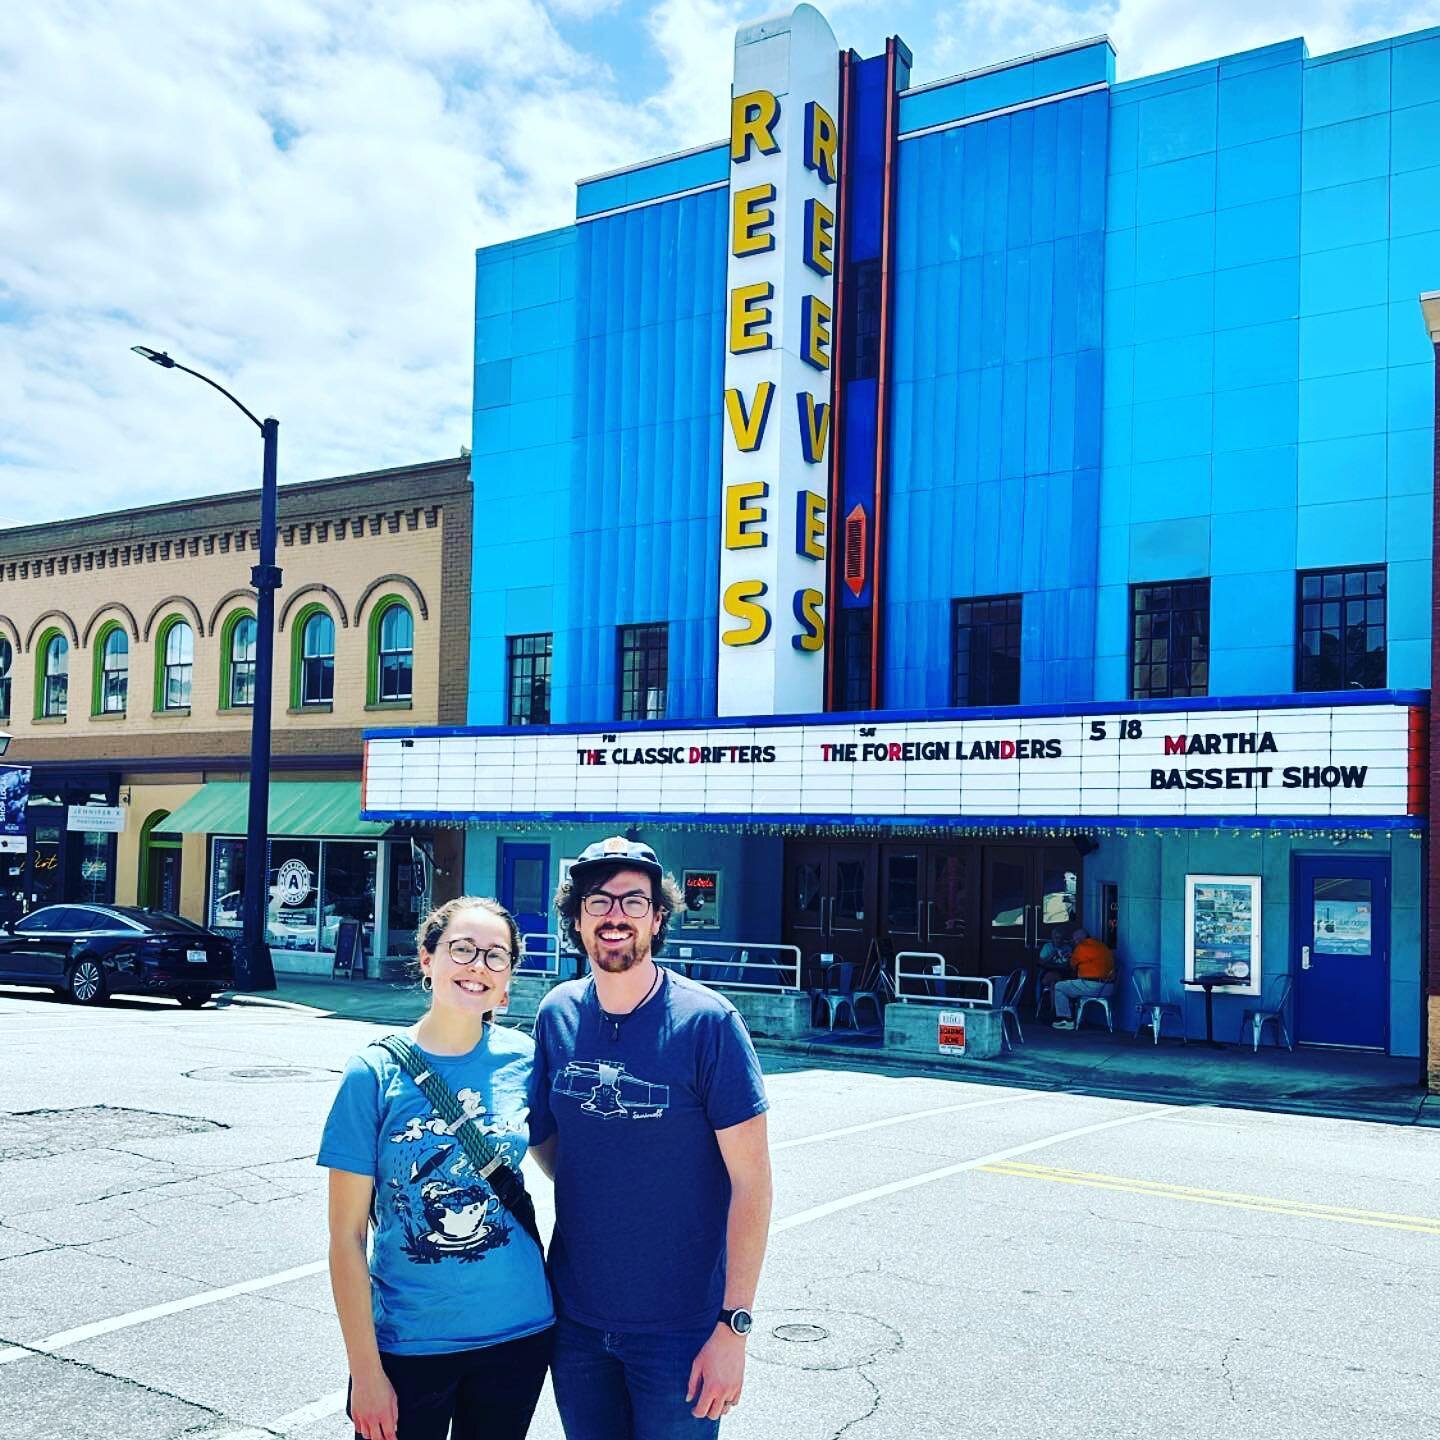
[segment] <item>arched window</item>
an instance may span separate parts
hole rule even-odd
[[[404,603],[397,600],[387,604],[379,611],[378,642],[376,649],[376,683],[375,700],[381,703],[407,701],[412,698],[414,631],[411,613]]]
[[[66,716],[68,706],[68,660],[69,644],[65,636],[55,631],[45,640],[43,650],[42,716]]]
[[[302,705],[330,704],[333,700],[334,682],[335,638],[334,622],[328,613],[318,609],[305,620],[302,631],[301,685],[300,701]]]
[[[128,694],[129,637],[121,625],[115,624],[108,628],[104,634],[100,650],[100,667],[98,691],[98,713],[122,714],[126,711]]]
[[[232,707],[248,707],[254,704],[256,668],[257,622],[250,615],[242,615],[230,630],[228,654],[229,682],[227,704]]]
[[[167,622],[162,632],[162,668],[160,680],[160,702],[157,708],[165,710],[186,709],[191,705],[194,654],[194,631],[186,621],[177,617]]]
[[[11,674],[13,663],[13,645],[7,637],[0,635],[0,719],[9,719],[11,707]]]

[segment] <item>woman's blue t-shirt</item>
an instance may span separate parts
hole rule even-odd
[[[372,1045],[349,1061],[325,1127],[317,1164],[370,1177],[376,1185],[375,1221],[370,1258],[374,1320],[379,1350],[399,1355],[447,1353],[492,1345],[536,1333],[553,1323],[554,1314],[542,1257],[536,1244],[484,1181],[474,1173],[462,1147],[416,1085],[387,1052]],[[527,1094],[534,1052],[533,1042],[519,1031],[488,1025],[480,1044],[466,1055],[444,1057],[421,1051],[433,1070],[478,1122],[486,1137],[503,1148],[507,1165],[518,1173],[527,1148]]]

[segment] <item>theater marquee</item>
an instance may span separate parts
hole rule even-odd
[[[366,819],[642,818],[687,817],[771,821],[961,822],[1000,817],[1153,818],[1158,822],[1203,817],[1266,818],[1407,817],[1423,810],[1425,711],[1403,703],[1356,705],[903,721],[863,724],[816,717],[809,722],[564,733],[472,730],[375,734],[367,737],[363,807]]]

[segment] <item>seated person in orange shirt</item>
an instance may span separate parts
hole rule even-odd
[[[1052,1028],[1063,1030],[1074,1030],[1073,1007],[1086,996],[1100,996],[1112,993],[1115,973],[1114,953],[1102,942],[1090,936],[1083,927],[1077,927],[1073,934],[1073,947],[1070,959],[1075,978],[1060,981],[1054,987],[1054,1000],[1057,1016]]]

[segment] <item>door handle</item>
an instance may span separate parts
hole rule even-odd
[[[1308,944],[1301,947],[1301,966],[1302,970],[1307,970],[1311,968],[1311,948]]]
[[[830,903],[830,897],[822,896],[820,903],[820,930],[823,935],[829,935],[830,931],[827,924],[826,913],[827,904]]]
[[[927,900],[926,905],[925,934],[925,939],[926,943],[933,943],[933,900]]]

